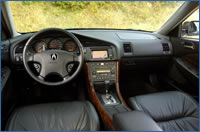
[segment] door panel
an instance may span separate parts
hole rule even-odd
[[[195,54],[191,54],[183,56],[184,61],[188,62],[190,64],[194,67],[198,69],[199,71],[199,54],[197,53]]]
[[[177,63],[175,63],[178,70],[180,70],[180,71],[185,78],[189,80],[187,81],[190,81],[192,84],[193,85],[196,87],[198,86],[199,74],[198,76],[199,72],[198,69],[186,61],[185,60],[184,58],[176,58],[175,61]]]
[[[197,54],[198,56],[199,52],[199,40],[195,39],[191,39],[181,38],[171,37],[170,39],[173,45],[173,55],[175,56],[179,56],[183,57],[184,55]],[[192,43],[194,47],[192,50],[192,48],[188,48],[187,46],[191,46]]]
[[[182,86],[185,86],[189,88],[187,89],[188,88],[182,89],[182,90],[186,92],[190,92],[190,94],[195,95],[199,94],[198,93],[199,85],[199,40],[195,39],[176,38],[171,38],[171,41],[173,46],[174,56],[174,60],[173,64],[181,75],[181,76],[187,81],[182,83]],[[176,75],[173,75],[177,73],[173,72],[175,73],[170,75],[170,76],[173,80],[177,80]],[[179,85],[180,83],[182,81],[179,81]],[[180,89],[182,88],[181,86]]]

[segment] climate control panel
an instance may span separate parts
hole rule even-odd
[[[88,64],[90,77],[92,81],[99,81],[112,80],[116,80],[117,78],[117,62],[113,61],[111,62],[89,62]]]

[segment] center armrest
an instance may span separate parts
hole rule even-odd
[[[113,124],[116,130],[119,131],[162,131],[162,130],[154,120],[149,116],[143,112],[137,111],[134,111],[130,112],[118,113],[113,116]]]

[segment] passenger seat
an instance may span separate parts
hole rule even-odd
[[[168,92],[156,93],[132,97],[129,99],[130,103],[130,106],[135,110],[142,111],[151,116],[164,131],[195,131],[199,130],[199,108],[198,104],[193,98],[186,94],[181,92],[175,91],[172,91]]]

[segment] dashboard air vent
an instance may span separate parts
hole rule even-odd
[[[123,45],[124,51],[125,53],[132,52],[130,43],[124,43]]]
[[[23,53],[23,50],[24,46],[22,45],[20,45],[16,47],[15,52],[16,53]]]
[[[169,47],[168,43],[162,43],[163,51],[169,51]]]

